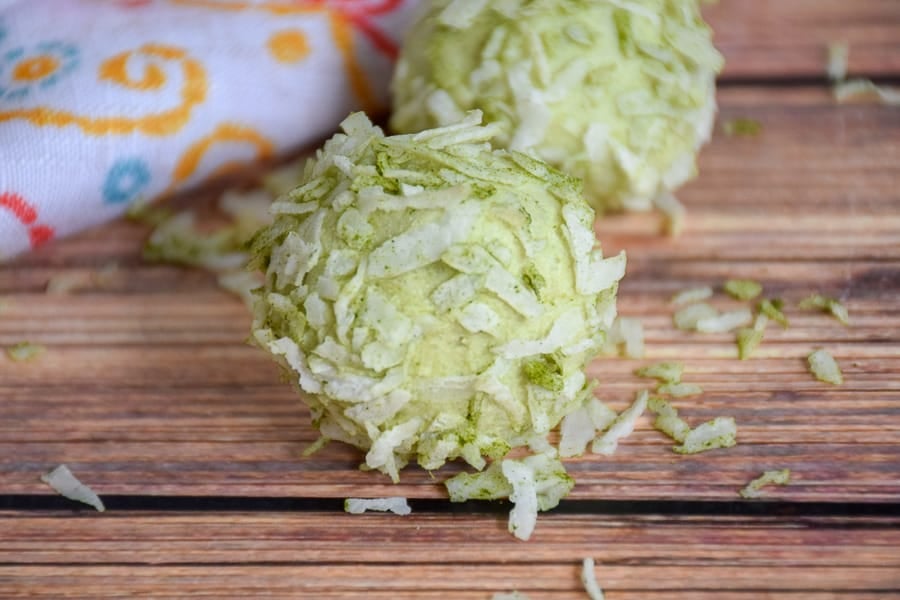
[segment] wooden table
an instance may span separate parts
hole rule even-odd
[[[578,576],[581,558],[591,556],[608,599],[900,598],[900,109],[869,103],[838,105],[831,98],[824,73],[826,43],[849,42],[851,74],[900,82],[900,0],[724,0],[707,11],[728,62],[719,87],[720,121],[742,116],[760,121],[764,131],[754,138],[717,135],[701,156],[701,177],[679,194],[690,210],[686,231],[678,240],[657,236],[658,218],[648,215],[612,217],[597,226],[606,251],[629,250],[629,272],[620,294],[620,313],[641,318],[647,331],[647,360],[598,359],[589,370],[604,381],[597,394],[619,409],[642,384],[630,374],[636,366],[662,359],[682,360],[705,394],[678,402],[691,423],[729,414],[739,422],[739,446],[690,457],[676,456],[646,417],[612,458],[589,455],[567,463],[578,484],[558,510],[541,516],[533,540],[522,544],[506,533],[506,504],[450,505],[439,482],[459,466],[431,474],[409,468],[397,487],[378,474],[357,471],[360,453],[337,443],[307,459],[300,453],[315,437],[305,410],[264,354],[243,344],[249,322],[243,305],[218,289],[209,273],[143,263],[139,253],[145,228],[119,221],[0,266],[0,293],[13,303],[0,318],[0,347],[26,339],[47,345],[46,355],[31,364],[0,363],[0,597],[235,597],[488,598],[497,591],[521,590],[533,598],[583,598]],[[732,336],[686,334],[671,327],[670,295],[689,286],[718,285],[728,277],[752,277],[792,304],[814,290],[840,297],[849,307],[853,325],[846,328],[826,316],[792,309],[789,330],[772,326],[753,360],[737,361]],[[55,496],[37,478],[62,462],[102,495],[110,510],[100,515]],[[113,287],[51,297],[43,292],[51,275],[99,268],[114,260],[122,270]],[[415,512],[407,517],[344,514],[342,498],[407,495]],[[772,490],[767,501],[742,501],[736,491],[765,469],[787,467],[793,471],[792,485]],[[838,388],[816,381],[807,372],[804,357],[815,347],[826,347],[841,362],[847,382]]]

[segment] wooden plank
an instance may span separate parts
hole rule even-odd
[[[722,118],[745,116],[761,120],[765,129],[757,139],[717,136],[702,156],[702,176],[681,193],[690,210],[687,232],[676,240],[656,235],[656,216],[634,215],[604,218],[597,226],[607,252],[628,248],[630,270],[620,292],[620,313],[641,318],[648,336],[646,361],[598,360],[589,371],[603,382],[598,394],[617,408],[625,406],[636,390],[648,384],[630,375],[634,367],[659,359],[683,360],[689,380],[704,386],[705,395],[676,402],[692,424],[723,414],[739,420],[739,447],[692,457],[677,457],[645,417],[612,460],[591,456],[570,461],[578,481],[573,498],[735,498],[736,490],[765,468],[791,467],[795,483],[772,494],[791,500],[897,501],[900,496],[900,319],[896,297],[900,290],[900,150],[900,111],[875,105],[836,106],[822,89],[723,89]],[[0,320],[0,347],[26,338],[48,345],[48,353],[35,363],[16,364],[0,359],[0,391],[5,417],[0,423],[0,489],[7,493],[50,493],[36,476],[63,461],[102,493],[336,497],[393,494],[435,498],[445,494],[429,473],[410,468],[397,488],[380,475],[357,471],[361,453],[336,443],[309,459],[299,453],[316,435],[291,388],[278,383],[277,369],[262,353],[241,343],[250,321],[242,305],[215,288],[213,277],[203,272],[142,264],[138,254],[142,228],[121,221],[34,253],[0,268],[0,293],[13,303]],[[732,336],[687,334],[672,327],[669,297],[678,290],[738,276],[760,279],[770,293],[795,302],[814,290],[845,298],[854,324],[846,328],[826,316],[790,309],[791,329],[771,327],[755,359],[737,362]],[[122,271],[110,288],[55,298],[42,293],[49,276],[99,267],[116,260]],[[809,377],[803,357],[818,345],[829,348],[842,364],[847,382],[832,388]],[[739,304],[717,296],[713,301],[723,309]],[[438,480],[459,470],[455,465],[435,475]]]
[[[409,567],[390,565],[367,566],[312,565],[254,567],[238,566],[145,566],[52,566],[0,567],[0,585],[6,598],[96,598],[146,596],[156,598],[213,597],[320,598],[350,598],[359,597],[403,600],[448,598],[489,600],[495,592],[516,589],[533,598],[560,600],[584,600],[585,593],[574,589],[580,568],[572,565],[513,566],[451,565],[432,564]],[[702,600],[732,600],[758,598],[763,594],[779,598],[814,600],[886,599],[899,597],[893,572],[885,568],[852,569],[841,566],[827,569],[751,568],[726,567],[687,571],[680,568],[639,567],[598,569],[599,575],[616,600],[663,600],[679,593]],[[661,589],[628,588],[659,580]],[[686,587],[674,587],[671,581],[679,581],[687,574]],[[777,583],[772,588],[764,583],[787,581],[786,589]],[[758,586],[747,591],[740,589],[755,582]],[[824,592],[812,591],[807,587],[826,588]],[[477,589],[465,588],[477,581]]]
[[[457,598],[487,598],[493,592],[516,589],[540,598],[583,598],[579,576],[581,559],[589,555],[597,561],[596,574],[611,598],[662,598],[689,591],[696,598],[746,598],[769,594],[792,598],[895,598],[900,592],[900,523],[891,519],[777,519],[614,517],[547,514],[541,517],[532,541],[522,544],[505,532],[505,516],[413,514],[407,517],[316,513],[114,514],[0,513],[0,593],[4,597],[39,597],[100,596],[146,593],[158,597],[196,595],[338,597],[365,593],[367,597],[428,598],[442,594]]]
[[[851,48],[849,64],[851,74],[880,77],[896,77],[900,72],[900,8],[895,0],[767,0],[746,1],[738,0],[721,0],[706,7],[704,12],[715,33],[715,43],[726,58],[723,78],[732,80],[751,79],[781,79],[818,77],[824,79],[828,45],[837,42],[847,43]]]

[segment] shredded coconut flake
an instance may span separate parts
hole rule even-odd
[[[680,381],[684,370],[684,364],[677,362],[662,362],[653,364],[637,369],[634,374],[639,377],[650,378],[669,383],[676,383]]]
[[[780,470],[769,470],[764,472],[758,477],[747,484],[743,489],[738,492],[740,496],[747,499],[753,499],[765,496],[761,488],[767,485],[787,485],[790,481],[791,473],[789,469],[782,469]]]
[[[643,414],[647,406],[648,400],[648,391],[642,390],[637,395],[632,405],[621,413],[607,430],[592,443],[592,453],[611,456],[617,448],[619,441],[632,433],[639,417]]]
[[[570,457],[579,456],[583,454],[587,446],[595,437],[597,431],[602,431],[611,425],[617,416],[614,411],[594,397],[590,397],[584,406],[563,418],[560,428],[559,454],[563,457]]]
[[[453,0],[440,14],[438,18],[440,23],[458,29],[463,29],[469,27],[474,19],[483,11],[489,0]]]
[[[90,273],[85,271],[76,271],[74,272],[66,272],[55,275],[48,280],[46,291],[48,295],[65,295],[78,290],[91,287],[92,283],[92,278]]]
[[[532,535],[536,522],[538,511],[536,485],[533,471],[524,464],[514,461],[503,461],[501,465],[503,474],[514,490],[509,497],[514,506],[510,513],[509,524],[509,531],[516,537],[523,540],[528,540]]]
[[[368,511],[391,512],[398,515],[407,515],[411,513],[411,509],[409,506],[405,497],[387,497],[385,498],[366,499],[358,498],[349,498],[345,500],[344,507],[345,512],[353,514],[361,514]]]
[[[574,483],[557,457],[551,453],[541,453],[521,459],[508,459],[493,462],[485,471],[473,474],[462,473],[445,481],[451,501],[460,502],[470,499],[495,499],[508,497],[515,505],[510,513],[509,531],[519,539],[528,540],[534,529],[538,511],[547,511],[557,506],[560,500],[568,494]]]
[[[590,600],[604,600],[604,595],[600,586],[596,578],[595,569],[595,563],[593,558],[588,557],[583,559],[581,574],[581,579],[586,592]]]
[[[686,208],[674,195],[669,192],[665,192],[655,196],[653,202],[655,206],[665,218],[665,232],[671,236],[679,236],[682,232],[684,227],[686,212]]]
[[[657,397],[651,397],[648,402],[648,409],[658,415],[654,421],[653,426],[679,443],[683,442],[691,429],[688,423],[679,417],[677,409],[664,399]]]
[[[828,51],[827,74],[829,79],[833,82],[840,82],[846,80],[849,52],[849,46],[845,43],[832,43],[828,45]]]
[[[683,454],[693,454],[713,449],[733,447],[736,443],[737,428],[734,419],[730,417],[718,417],[693,429],[686,435],[683,443],[673,448],[676,453]]]
[[[321,435],[317,439],[304,449],[301,453],[303,457],[308,457],[313,455],[325,447],[331,440],[327,436]]]
[[[781,299],[775,298],[770,299],[765,299],[761,301],[758,308],[761,314],[778,323],[784,328],[789,327],[789,321],[783,311],[784,303]]]
[[[867,79],[853,79],[842,82],[836,84],[833,89],[834,97],[839,103],[843,103],[856,100],[873,98],[888,106],[900,106],[900,90],[878,85]]]
[[[825,349],[818,349],[808,356],[809,370],[818,380],[835,385],[843,385],[843,376],[840,367],[834,358]]]
[[[769,319],[763,312],[756,316],[753,327],[749,328],[739,328],[736,335],[736,341],[738,348],[738,353],[740,360],[745,360],[749,358],[755,350],[762,342]]]
[[[757,120],[743,117],[739,117],[725,121],[722,126],[723,132],[728,136],[755,136],[760,134],[763,128],[761,123]]]
[[[248,308],[252,309],[255,299],[252,290],[259,288],[262,284],[262,278],[257,274],[242,270],[241,271],[227,272],[219,275],[217,279],[219,286],[225,290],[230,292],[242,300]]]
[[[556,320],[545,338],[537,340],[514,340],[498,348],[496,352],[504,358],[509,359],[527,357],[542,354],[550,354],[570,343],[581,327],[583,317],[580,309],[575,309],[565,312]]]
[[[799,308],[809,310],[819,310],[830,314],[844,325],[849,325],[849,313],[845,305],[833,298],[827,297],[820,294],[813,294],[800,302]]]
[[[713,289],[709,286],[703,286],[682,291],[677,294],[671,299],[671,303],[676,306],[696,303],[710,298],[713,294]]]
[[[675,312],[673,316],[673,322],[677,328],[685,331],[696,330],[698,323],[702,320],[716,318],[719,314],[715,308],[706,303],[699,303],[687,306]]]
[[[98,511],[105,512],[105,507],[99,496],[90,488],[77,479],[66,465],[60,465],[48,473],[41,475],[41,480],[63,496],[70,499],[90,505]]]
[[[703,390],[699,385],[690,383],[678,382],[680,383],[663,383],[656,388],[657,393],[668,395],[675,397],[682,397],[702,394]]]
[[[628,317],[617,317],[607,335],[604,351],[611,354],[619,351],[622,356],[634,359],[643,358],[645,350],[643,324],[639,319]]]
[[[22,341],[6,349],[6,353],[11,360],[18,362],[23,362],[33,360],[39,357],[45,352],[46,348],[42,345],[26,341]]]
[[[748,309],[740,309],[723,313],[714,317],[707,317],[699,319],[696,323],[696,331],[704,333],[719,333],[728,332],[751,323],[753,319],[752,312]]]
[[[755,281],[744,279],[732,279],[726,281],[723,286],[724,291],[736,299],[744,301],[754,299],[762,293],[762,285]]]
[[[526,594],[516,591],[510,592],[500,592],[493,594],[491,600],[529,600],[529,598]]]

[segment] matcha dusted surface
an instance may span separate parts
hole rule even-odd
[[[48,347],[41,359],[28,363],[0,362],[0,519],[0,597],[106,597],[127,592],[155,597],[231,596],[489,599],[492,593],[520,589],[532,598],[579,599],[580,559],[591,554],[608,600],[668,600],[674,597],[737,600],[770,596],[792,600],[870,600],[897,597],[900,537],[895,513],[900,497],[897,412],[900,368],[899,255],[898,111],[877,105],[834,106],[823,83],[824,44],[840,38],[851,43],[850,72],[900,78],[900,29],[894,0],[849,3],[835,0],[748,3],[724,0],[705,10],[727,61],[718,97],[721,112],[711,144],[700,153],[701,176],[680,194],[689,209],[686,233],[676,241],[656,236],[658,221],[648,214],[609,219],[599,226],[606,256],[627,248],[630,274],[619,291],[621,313],[644,320],[648,353],[644,361],[615,360],[590,370],[604,376],[604,400],[622,410],[649,381],[632,376],[634,368],[666,360],[685,363],[684,381],[702,385],[704,394],[675,401],[680,416],[693,425],[722,415],[734,416],[739,427],[737,447],[691,457],[677,456],[646,416],[612,456],[565,460],[577,486],[556,512],[542,514],[530,542],[518,542],[506,531],[507,505],[450,505],[429,473],[410,468],[395,487],[381,474],[356,470],[364,454],[335,443],[306,460],[299,453],[316,438],[307,413],[266,355],[242,343],[251,319],[241,304],[217,288],[211,274],[141,263],[139,226],[118,222],[0,267],[0,294],[11,302],[0,315],[0,343],[5,346],[28,340]],[[669,298],[684,289],[723,283],[726,279],[754,279],[788,302],[789,330],[772,325],[750,361],[738,362],[732,335],[701,336],[673,329]],[[73,505],[52,495],[38,476],[63,462],[103,497],[108,512],[72,511]],[[52,298],[42,292],[50,276],[101,268],[116,260],[123,276],[111,288]],[[414,513],[406,517],[343,514],[343,498],[408,495]],[[846,381],[842,387],[817,382],[807,371],[806,356],[812,347],[824,347],[839,361]],[[791,307],[814,291],[846,301],[852,326]],[[792,484],[769,489],[766,502],[741,500],[736,493],[765,470],[791,468]],[[755,118],[764,128],[756,138],[725,138],[718,124],[733,118]],[[713,300],[723,309],[740,306],[719,294]]]
[[[499,125],[498,146],[532,154],[583,180],[586,196],[599,211],[648,210],[655,202],[664,207],[671,192],[695,175],[695,154],[708,139],[715,114],[714,80],[722,65],[722,56],[712,47],[710,31],[700,15],[699,0],[645,0],[641,3],[600,0],[518,0],[492,3],[437,0],[410,30],[392,82],[393,105],[390,127],[407,134],[456,121],[465,110],[482,109],[486,122]]]
[[[254,304],[253,340],[276,358],[298,385],[322,436],[366,450],[365,467],[381,471],[399,483],[400,471],[413,457],[423,469],[434,470],[459,457],[477,469],[546,433],[589,398],[592,387],[583,369],[599,351],[615,316],[615,290],[625,271],[625,253],[605,259],[593,233],[594,213],[580,195],[579,182],[524,154],[490,148],[497,127],[481,125],[481,112],[473,111],[457,123],[411,135],[387,137],[361,113],[352,114],[307,167],[299,187],[273,205],[274,223],[254,236],[250,246],[252,264],[265,272],[265,283]]]

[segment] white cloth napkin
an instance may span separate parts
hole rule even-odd
[[[156,198],[196,184],[234,165],[272,156],[328,136],[351,110],[378,112],[387,109],[387,88],[397,47],[415,0],[0,0],[0,260],[122,214],[137,199]]]

